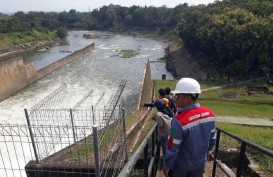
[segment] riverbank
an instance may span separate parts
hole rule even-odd
[[[42,41],[40,41],[30,42],[18,45],[14,45],[10,47],[0,47],[0,60],[3,60],[9,58],[13,58],[25,52],[31,51],[33,50],[37,50],[54,45],[57,41],[49,40],[51,41],[44,40]]]
[[[34,50],[35,49],[47,46],[59,39],[56,35],[56,31],[50,31],[47,29],[40,27],[36,27],[31,30],[22,32],[15,32],[0,34],[0,55],[4,55],[20,53],[24,51]]]

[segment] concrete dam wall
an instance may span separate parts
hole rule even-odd
[[[82,49],[77,51],[72,54],[65,57],[51,64],[46,67],[39,70],[36,70],[35,62],[24,63],[23,59],[19,57],[20,58],[15,58],[11,60],[4,62],[0,64],[0,101],[1,101],[16,93],[22,89],[26,87],[37,80],[42,78],[47,75],[69,63],[78,59],[89,52],[95,49],[95,45],[94,43]]]
[[[4,99],[20,90],[28,85],[28,81],[26,69],[23,60],[20,58],[16,58],[12,60],[11,61],[0,64],[0,81],[1,79],[0,88],[0,101],[4,100]]]

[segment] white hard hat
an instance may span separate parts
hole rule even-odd
[[[189,78],[184,78],[180,79],[178,83],[177,82],[176,87],[174,91],[171,92],[175,94],[181,93],[190,94],[197,94],[201,93],[200,85],[195,79]]]

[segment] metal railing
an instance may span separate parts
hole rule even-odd
[[[213,166],[212,177],[215,177],[216,173],[216,165],[218,162],[218,158],[217,160],[219,149],[220,139],[221,133],[222,133],[240,142],[241,143],[239,156],[239,160],[237,166],[237,168],[236,177],[241,177],[243,173],[244,168],[244,162],[246,155],[246,147],[248,146],[262,153],[263,154],[273,158],[273,151],[270,150],[260,146],[256,144],[239,137],[224,130],[219,128],[217,128],[217,136],[214,154],[214,161]],[[220,168],[225,172],[226,175],[230,177],[229,172],[224,169]]]
[[[156,175],[158,164],[160,157],[160,147],[159,142],[157,139],[157,125],[155,125],[149,132],[144,139],[135,152],[130,158],[130,159],[126,164],[119,174],[118,177],[127,177],[131,175],[133,173],[134,169],[141,169],[140,176],[147,177],[155,177]],[[150,144],[151,142],[150,147],[149,146],[149,142]],[[151,154],[148,153],[151,152]],[[150,149],[151,151],[148,150]]]
[[[150,131],[126,164],[117,177],[141,176],[146,177],[155,176],[157,171],[160,154],[159,142],[154,140],[157,136],[156,125]],[[256,144],[239,137],[217,127],[217,138],[213,158],[213,164],[212,177],[216,177],[216,166],[217,164],[222,172],[224,172],[226,176],[231,177],[235,176],[233,172],[224,164],[218,158],[219,147],[220,141],[220,137],[221,133],[222,133],[242,143],[241,145],[238,164],[233,164],[237,166],[237,170],[236,177],[241,177],[243,173],[244,161],[246,151],[246,147],[248,146],[270,157],[273,157],[273,151],[260,146]],[[152,146],[149,148],[152,149],[152,155],[150,158],[148,152],[148,142],[152,137]],[[143,171],[135,175],[133,174],[135,169],[140,169]],[[143,152],[143,160],[141,156]]]

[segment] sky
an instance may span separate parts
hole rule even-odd
[[[159,7],[165,5],[168,7],[174,7],[179,4],[188,3],[188,5],[206,4],[214,2],[214,0],[133,0],[77,0],[0,0],[0,12],[8,13],[20,11],[26,12],[33,11],[44,11],[46,12],[53,11],[57,12],[66,11],[73,9],[80,12],[87,12],[100,7],[104,5],[109,6],[107,5],[112,4],[119,5],[129,7],[134,5],[145,6],[152,6]]]

